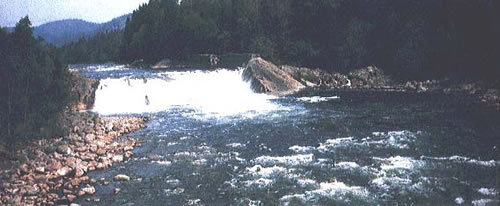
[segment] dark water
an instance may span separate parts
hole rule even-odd
[[[304,91],[295,97],[277,98],[266,100],[279,108],[264,112],[250,111],[237,115],[207,115],[188,106],[179,105],[160,112],[141,114],[153,117],[147,128],[130,135],[142,140],[142,146],[135,149],[133,158],[108,170],[92,172],[90,176],[96,179],[104,178],[112,183],[108,185],[96,185],[97,194],[91,197],[100,199],[97,205],[321,205],[498,205],[499,165],[500,113],[483,108],[474,100],[465,96],[431,93],[336,91]],[[124,71],[97,71],[88,68],[87,74],[98,78],[121,77],[142,77],[162,76],[156,72]],[[112,177],[117,174],[128,174],[132,179],[128,182],[113,182]],[[113,188],[121,188],[121,193],[113,195]],[[335,98],[314,100],[314,96]],[[90,205],[82,197],[80,203]]]

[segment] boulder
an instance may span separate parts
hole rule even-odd
[[[71,152],[72,152],[70,147],[68,145],[64,144],[65,145],[61,145],[57,147],[56,151],[60,154],[71,154]]]
[[[292,94],[306,87],[305,85],[295,79],[290,72],[275,65],[259,57],[255,58],[252,58],[248,63],[246,68],[243,73],[243,79],[250,82],[252,88],[255,92],[262,93],[266,93],[274,95],[287,95]]]
[[[63,167],[57,170],[57,172],[56,172],[58,176],[63,177],[67,175],[72,172],[72,168],[66,166],[64,167]]]
[[[115,181],[129,181],[130,179],[130,177],[126,175],[122,174],[120,174],[116,175],[113,179]]]
[[[172,61],[169,59],[164,59],[162,60],[151,67],[151,68],[156,69],[167,69],[171,67],[172,67]]]
[[[86,194],[92,195],[96,193],[96,191],[95,187],[88,185],[87,186],[82,188],[81,191],[85,193]]]
[[[115,155],[110,159],[114,162],[122,162],[124,160],[124,156],[122,155]]]
[[[355,70],[349,73],[348,76],[352,83],[352,87],[355,88],[380,88],[385,87],[391,85],[392,81],[389,76],[384,74],[383,70],[380,69],[374,66],[369,66],[367,67]]]
[[[70,108],[74,111],[87,110],[92,109],[95,101],[95,92],[98,88],[99,84],[99,80],[97,80],[86,77],[78,72],[72,70],[73,84],[71,90],[72,94],[76,95],[75,101],[70,102]]]

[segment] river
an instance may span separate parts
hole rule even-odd
[[[436,93],[324,90],[308,90],[290,97],[277,97],[251,92],[249,84],[241,80],[241,70],[189,71],[164,71],[142,70],[115,65],[82,65],[77,68],[89,77],[102,79],[96,94],[94,112],[108,116],[131,115],[151,116],[147,129],[130,134],[142,142],[142,146],[135,149],[133,158],[106,170],[91,172],[89,177],[111,181],[108,185],[96,184],[97,194],[92,197],[100,199],[97,205],[459,205],[499,205],[499,165],[500,114],[484,108],[474,99],[461,95],[447,95]],[[126,174],[132,178],[127,182],[113,182],[112,178],[117,174]],[[77,201],[84,205],[89,204],[84,197]],[[114,188],[121,188],[120,194],[113,194]]]

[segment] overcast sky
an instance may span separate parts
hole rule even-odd
[[[20,19],[28,14],[34,27],[35,26],[52,21],[66,19],[82,19],[88,21],[99,23],[105,22],[124,14],[129,13],[138,8],[141,4],[149,2],[149,0],[0,0],[0,26],[14,26]]]

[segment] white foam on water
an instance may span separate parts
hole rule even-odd
[[[360,141],[360,144],[390,148],[403,149],[408,149],[412,143],[416,140],[416,134],[420,134],[420,131],[415,132],[411,132],[406,130],[402,130],[400,131],[378,132],[373,132],[372,137],[368,137],[364,138]]]
[[[209,72],[200,71],[186,72],[167,72],[163,75],[167,75],[169,79],[161,78],[135,79],[131,78],[111,79],[113,78],[102,79],[96,93],[95,104],[93,110],[98,113],[106,115],[117,114],[135,114],[165,111],[179,106],[193,109],[199,113],[213,118],[239,115],[251,117],[255,115],[285,108],[269,101],[277,97],[264,94],[258,94],[253,92],[249,83],[242,80],[242,70],[236,70],[234,71],[221,69]]]
[[[207,160],[203,158],[202,159],[198,159],[192,162],[193,165],[196,165],[201,166],[206,164],[207,162]]]
[[[494,205],[495,201],[498,204],[500,202],[499,200],[487,199],[480,199],[478,200],[473,200],[472,203],[473,206],[483,206]]]
[[[169,179],[164,182],[169,185],[176,186],[180,184],[180,180],[176,179]]]
[[[446,161],[450,161],[454,163],[464,163],[476,165],[481,166],[490,167],[494,167],[500,165],[500,161],[491,160],[487,161],[479,160],[467,157],[460,156],[442,157],[437,157],[421,156],[421,159],[428,160]]]
[[[411,144],[415,142],[417,133],[418,134],[422,132],[412,132],[404,130],[401,131],[375,132],[371,136],[361,139],[356,139],[352,137],[348,137],[332,139],[329,139],[322,143],[316,149],[320,152],[329,152],[333,151],[337,148],[350,147],[366,147],[385,148],[406,149],[410,148]]]
[[[231,144],[226,144],[227,147],[236,148],[242,148],[246,147],[246,144],[238,143],[229,143]]]
[[[315,103],[328,101],[333,100],[339,99],[341,97],[335,96],[327,97],[314,96],[310,97],[301,97],[296,99],[299,101],[311,103]]]
[[[460,205],[464,203],[464,199],[462,197],[458,197],[455,199],[455,203],[459,205]]]
[[[201,199],[189,199],[187,203],[187,205],[199,205],[201,203]]]
[[[339,163],[335,163],[335,167],[336,167],[347,170],[349,169],[350,170],[358,168],[360,168],[360,166],[355,162],[337,162]]]
[[[123,65],[116,65],[108,66],[104,65],[103,67],[103,65],[99,65],[95,71],[97,72],[110,71],[117,71],[124,70],[129,69],[127,68]]]
[[[314,161],[313,154],[296,154],[298,155],[286,156],[277,157],[265,156],[260,156],[253,160],[255,163],[263,165],[275,165],[279,164],[289,166],[309,165],[310,164]]]
[[[181,156],[188,157],[197,157],[198,155],[197,153],[193,152],[184,151],[182,152],[178,152],[173,155],[177,157],[183,157]]]
[[[261,201],[259,200],[251,200],[249,199],[248,205],[251,206],[258,206],[262,205]]]
[[[353,143],[354,139],[353,137],[346,137],[344,138],[329,139],[324,143],[320,143],[320,147],[319,145],[316,149],[321,152],[327,152],[332,150],[336,148],[337,147],[343,146],[350,145]]]
[[[287,170],[287,168],[282,167],[278,166],[268,167],[263,167],[260,165],[256,165],[250,168],[247,168],[248,173],[252,175],[253,176],[263,177],[268,178],[282,174],[286,174]]]
[[[366,198],[370,196],[370,192],[366,188],[357,186],[349,186],[342,182],[333,181],[335,182],[324,182],[320,183],[316,189],[308,191],[302,194],[298,194],[286,195],[280,198],[280,202],[285,205],[288,205],[289,202],[295,199],[305,203],[321,197],[326,198],[340,200],[344,200],[348,201],[347,195],[350,195],[358,197]]]
[[[420,177],[416,180],[412,177],[419,174],[419,169],[425,167],[425,162],[421,160],[416,160],[412,158],[408,157],[394,156],[395,157],[383,158],[373,157],[373,159],[381,163],[378,171],[375,170],[374,175],[377,177],[370,181],[370,184],[376,187],[385,191],[396,189],[399,191],[409,191],[416,192],[420,193],[425,192],[425,186],[431,182],[428,177]]]
[[[490,196],[495,196],[499,193],[498,192],[496,189],[492,188],[481,188],[477,190],[477,191],[483,195]]]
[[[317,182],[315,180],[307,178],[298,178],[296,181],[298,182],[296,183],[302,187],[304,187],[313,186],[317,184]]]
[[[373,157],[374,160],[377,160],[382,162],[380,168],[384,171],[398,169],[415,170],[413,169],[421,167],[425,164],[424,162],[420,160],[416,160],[410,157],[409,157],[393,156],[395,157],[383,158]]]
[[[306,192],[307,195],[307,193],[318,194],[325,197],[337,195],[337,194],[344,195],[348,193],[350,193],[354,194],[358,196],[367,196],[370,194],[367,190],[366,188],[358,186],[349,186],[342,182],[335,181],[333,182],[324,182],[320,183],[320,188],[316,190],[314,190],[310,192]]]
[[[181,139],[179,140],[188,140],[192,138],[191,136],[184,136],[179,138]]]
[[[164,160],[162,161],[163,160],[159,160],[157,161],[153,161],[151,162],[159,165],[165,165],[163,166],[171,165],[171,162],[169,161]]]
[[[301,146],[295,145],[291,147],[288,148],[291,150],[297,153],[309,153],[315,148],[311,146]]]
[[[268,187],[269,186],[273,183],[274,183],[274,180],[267,178],[259,178],[257,179],[256,179],[244,181],[244,183],[247,187],[250,186],[256,186],[260,188],[264,187]]]

